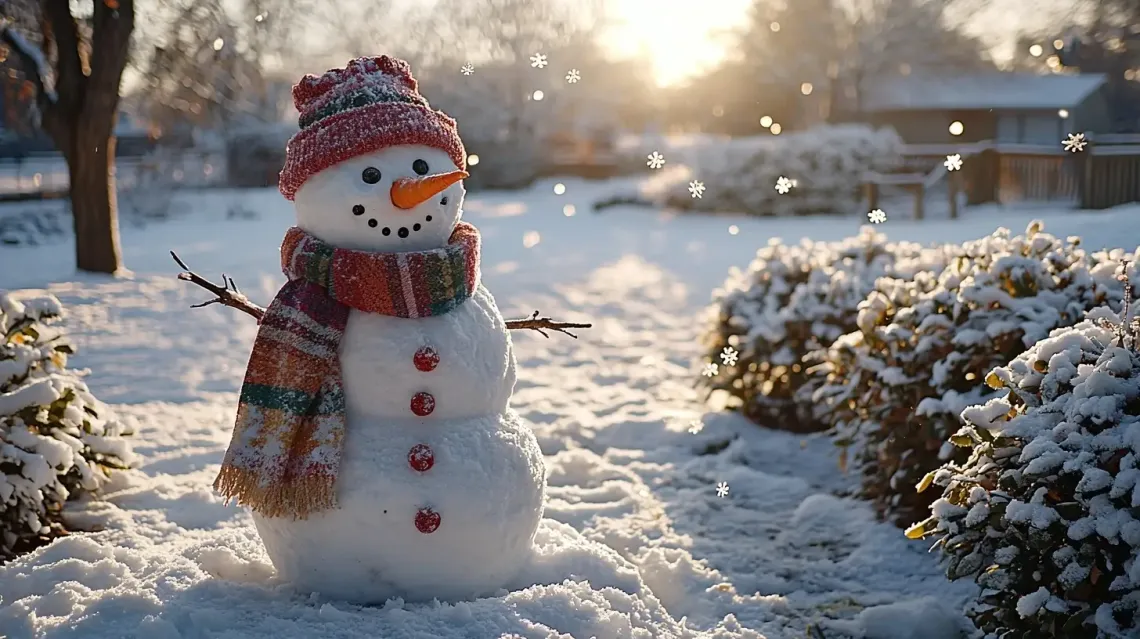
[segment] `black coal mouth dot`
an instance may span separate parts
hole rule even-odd
[[[428,222],[432,221],[432,217],[431,215],[427,215],[425,219]]]
[[[421,230],[421,225],[418,223],[417,223],[413,225],[413,231],[417,231],[417,232]]]
[[[360,204],[357,204],[352,207],[352,211],[354,215],[359,216],[364,214],[365,210],[364,206]]]
[[[409,230],[404,227],[400,227],[397,233],[400,238],[407,238],[409,234]]]
[[[378,225],[378,221],[375,219],[369,219],[368,222],[368,226],[374,228]]]
[[[384,227],[382,230],[382,235],[387,236],[391,234],[391,229],[388,227]]]
[[[441,199],[440,204],[443,205],[447,205],[448,202],[448,198],[449,197],[445,196]]]

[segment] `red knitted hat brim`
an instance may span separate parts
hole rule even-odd
[[[377,103],[342,112],[321,119],[296,133],[288,142],[285,165],[280,174],[279,189],[286,199],[292,200],[304,182],[311,176],[348,159],[390,147],[405,145],[423,145],[444,150],[460,169],[466,169],[466,153],[458,133],[455,121],[443,113],[416,104],[398,103]]]

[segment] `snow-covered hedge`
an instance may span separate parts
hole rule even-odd
[[[20,300],[0,291],[0,407],[0,561],[27,550],[63,532],[60,516],[64,501],[99,489],[112,469],[126,468],[134,459],[126,436],[131,434],[130,429],[113,419],[108,408],[93,397],[82,380],[66,368],[66,357],[73,349],[51,325],[62,314],[58,299],[48,296]]]
[[[894,130],[887,128],[876,130],[864,125],[835,125],[776,136],[769,135],[733,139],[694,148],[685,160],[689,171],[668,185],[663,198],[671,206],[689,210],[745,212],[763,216],[781,216],[849,212],[858,207],[863,196],[861,189],[866,171],[888,171],[901,163],[902,141]],[[705,187],[702,197],[694,198],[688,190],[690,181],[700,181]],[[783,176],[795,183],[785,195],[776,190],[777,180]]]
[[[761,425],[798,432],[816,431],[822,428],[812,413],[811,391],[815,380],[809,373],[813,355],[829,346],[838,337],[855,329],[856,308],[873,287],[876,278],[887,275],[906,278],[944,263],[944,248],[925,249],[912,243],[888,243],[884,235],[867,226],[855,237],[836,242],[814,242],[806,239],[797,245],[787,245],[775,239],[759,251],[746,272],[733,267],[725,284],[714,292],[709,317],[711,325],[701,339],[707,352],[699,385],[715,406],[738,410]]]
[[[922,481],[943,488],[942,497],[932,505],[933,516],[908,530],[908,537],[935,536],[950,578],[972,578],[983,588],[978,599],[966,612],[988,636],[1050,638],[1096,637],[1119,638],[1140,636],[1140,423],[1140,356],[1136,349],[1136,319],[1129,322],[1126,304],[1122,321],[1107,308],[1099,308],[1074,327],[1060,329],[987,376],[987,384],[1005,390],[1005,395],[966,409],[962,415],[966,425],[954,437],[955,443],[970,450],[965,463],[945,465]]]
[[[946,267],[938,273],[920,273],[912,278],[882,278],[858,309],[857,330],[834,341],[820,369],[827,381],[813,395],[818,416],[834,429],[838,443],[854,454],[855,464],[862,475],[862,495],[872,500],[881,514],[904,526],[924,517],[934,496],[913,489],[925,474],[953,458],[955,449],[947,440],[960,426],[959,416],[964,407],[983,401],[993,392],[982,383],[990,369],[1004,364],[1056,328],[1076,324],[1088,310],[1119,296],[1120,284],[1112,277],[1112,268],[1101,268],[1073,240],[1065,241],[1042,232],[1040,222],[1033,222],[1024,235],[1012,236],[1007,229],[954,248]]]

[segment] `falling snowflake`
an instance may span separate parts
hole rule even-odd
[[[544,68],[548,63],[546,54],[537,53],[530,57],[531,66],[535,68]]]
[[[785,194],[789,192],[794,185],[793,181],[786,177],[780,176],[777,181],[775,187],[778,193]]]
[[[962,159],[960,154],[952,154],[946,156],[946,160],[943,165],[950,171],[960,170],[963,164]]]
[[[653,169],[660,169],[665,163],[665,158],[659,152],[655,151],[647,156],[647,166]]]
[[[571,69],[566,76],[566,81],[572,84],[577,83],[581,78],[580,72],[576,69]]]
[[[691,434],[698,434],[702,430],[704,426],[702,422],[698,420],[693,420],[689,425],[687,432]]]
[[[880,224],[886,221],[887,217],[884,211],[880,209],[875,209],[868,213],[868,217],[869,221],[875,224]]]
[[[466,63],[461,68],[461,73],[466,76],[471,76],[474,72],[474,66],[470,63]]]
[[[1078,133],[1074,134],[1070,133],[1062,142],[1065,150],[1075,153],[1081,151],[1083,151],[1088,142],[1084,133]]]
[[[702,370],[702,375],[706,377],[712,377],[718,374],[719,368],[716,363],[711,362],[706,364],[705,364]]]
[[[688,190],[693,198],[701,198],[706,188],[702,182],[698,181],[693,181],[689,183]]]
[[[723,498],[727,496],[729,492],[729,487],[726,481],[722,481],[717,484],[716,489],[716,493],[718,497]]]
[[[725,366],[734,366],[738,359],[740,353],[731,346],[725,346],[720,356]]]

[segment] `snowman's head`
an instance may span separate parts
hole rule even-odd
[[[294,103],[298,111],[300,130],[289,141],[279,186],[283,196],[295,202],[298,226],[335,247],[385,252],[426,250],[445,246],[461,214],[466,156],[454,120],[427,105],[406,62],[382,56],[352,60],[342,69],[332,69],[321,76],[307,75],[293,88]]]
[[[336,247],[385,252],[426,250],[445,246],[461,214],[461,206],[465,192],[461,180],[467,176],[443,150],[423,145],[391,147],[351,158],[310,176],[294,195],[298,226],[322,240]]]

